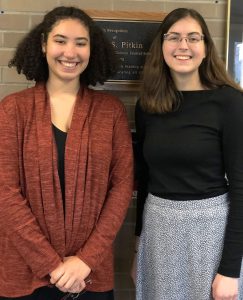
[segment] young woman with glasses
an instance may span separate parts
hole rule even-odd
[[[1,134],[0,155],[0,299],[43,300],[77,299],[113,300],[113,242],[125,216],[132,195],[133,179],[133,158],[131,136],[124,106],[115,96],[89,88],[97,83],[103,84],[116,70],[117,60],[114,49],[102,31],[88,15],[78,8],[70,7],[57,7],[45,15],[43,21],[30,31],[18,46],[10,65],[14,67],[27,78],[36,82],[34,87],[9,95],[0,102],[0,130]]]
[[[166,15],[152,44],[144,68],[141,97],[136,106],[136,119],[138,163],[138,188],[136,233],[138,237],[134,268],[137,262],[137,275],[132,275],[136,281],[137,300],[208,300],[243,299],[240,283],[243,242],[243,103],[242,89],[226,74],[224,65],[218,56],[207,26],[201,15],[193,9],[179,8]]]

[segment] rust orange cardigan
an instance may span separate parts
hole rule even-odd
[[[124,107],[120,101],[113,96],[86,88],[81,88],[77,97],[70,129],[67,136],[65,152],[65,209],[66,213],[64,218],[63,206],[57,166],[57,152],[52,130],[50,106],[44,84],[37,84],[35,87],[10,95],[0,102],[0,257],[0,296],[15,297],[31,294],[35,288],[49,284],[49,274],[65,256],[76,255],[92,268],[91,278],[93,282],[89,289],[95,291],[105,291],[113,288],[113,265],[112,244],[125,216],[132,195],[133,175],[133,161],[131,137]]]

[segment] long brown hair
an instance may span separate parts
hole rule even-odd
[[[204,86],[210,89],[219,87],[224,85],[228,85],[240,90],[241,89],[226,71],[224,63],[219,57],[215,46],[205,21],[201,15],[196,11],[192,9],[182,8],[178,8],[169,13],[162,22],[153,41],[146,59],[142,77],[141,100],[141,105],[144,110],[151,113],[164,113],[176,110],[180,106],[181,95],[177,90],[170,73],[170,70],[164,59],[162,50],[163,38],[164,34],[168,32],[172,25],[181,19],[188,17],[191,17],[197,21],[201,27],[206,48],[206,55],[199,68],[199,74],[201,82]]]

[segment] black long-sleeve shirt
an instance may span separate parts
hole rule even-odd
[[[138,102],[136,106],[137,154],[138,193],[136,235],[140,234],[142,226],[142,216],[144,203],[148,192],[156,196],[172,200],[198,200],[216,196],[228,192],[230,201],[229,214],[222,257],[218,272],[226,276],[239,277],[243,250],[243,95],[238,91],[230,87],[225,86],[214,90],[190,91],[182,91],[183,98],[180,107],[177,111],[164,114],[150,114],[143,111]]]

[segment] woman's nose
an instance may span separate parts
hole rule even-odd
[[[66,57],[70,57],[71,58],[76,56],[76,49],[75,45],[71,44],[67,44],[65,48],[64,54]]]
[[[187,50],[188,46],[188,38],[186,37],[181,37],[181,39],[179,41],[179,48],[181,48],[185,49],[186,48]]]

